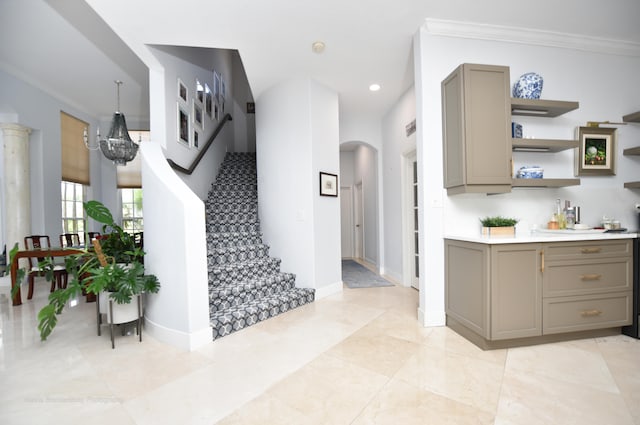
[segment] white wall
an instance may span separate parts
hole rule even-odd
[[[339,172],[337,97],[311,80],[301,79],[282,83],[264,92],[256,101],[256,109],[260,111],[256,116],[259,205],[261,224],[265,242],[270,245],[270,254],[283,260],[281,270],[296,273],[296,286],[317,288],[317,296],[342,289],[340,274],[340,230],[339,200],[335,198],[319,199],[319,171],[335,173]]]
[[[399,281],[403,281],[403,257],[409,254],[403,251],[403,196],[402,161],[404,156],[415,149],[416,133],[406,136],[406,127],[416,116],[415,91],[413,87],[404,93],[395,106],[384,117],[382,126],[383,142],[382,154],[384,171],[383,190],[385,201],[382,207],[384,211],[385,260],[382,266],[386,274],[393,277]]]
[[[142,176],[144,188],[143,207],[145,213],[145,271],[157,276],[161,284],[159,293],[147,295],[145,317],[147,330],[158,339],[186,350],[192,350],[212,341],[212,332],[209,323],[208,273],[207,269],[206,238],[203,203],[169,167],[159,143],[144,143],[141,149],[142,161]]]
[[[318,181],[313,192],[313,214],[314,226],[313,230],[315,261],[314,267],[315,273],[314,279],[321,295],[327,292],[326,287],[337,287],[342,288],[341,273],[341,249],[340,204],[339,198],[320,196],[319,181],[319,173],[324,172],[332,174],[339,174],[339,118],[338,97],[336,93],[319,84],[312,82],[309,86],[309,91],[311,122],[311,139],[312,181],[314,176],[318,176]]]
[[[520,117],[514,118],[525,125],[525,136],[544,138],[571,138],[575,128],[594,120],[620,121],[622,115],[639,110],[640,86],[636,83],[640,69],[640,58],[594,53],[587,50],[578,50],[494,41],[431,35],[424,27],[414,39],[416,71],[416,93],[418,126],[417,143],[420,182],[422,187],[420,205],[422,212],[421,229],[425,229],[421,241],[421,270],[429,270],[429,278],[421,281],[420,312],[425,324],[444,324],[443,234],[479,231],[478,218],[490,214],[514,215],[519,218],[518,232],[527,232],[532,224],[547,222],[555,198],[567,199],[582,207],[583,222],[596,225],[603,214],[618,217],[624,226],[635,228],[636,220],[632,207],[640,198],[638,191],[623,189],[623,181],[638,180],[638,160],[621,156],[622,149],[639,144],[640,128],[635,124],[618,128],[617,175],[609,177],[582,177],[581,186],[558,189],[515,190],[509,194],[490,196],[478,194],[447,197],[442,188],[442,168],[440,82],[458,65],[465,62],[504,65],[510,66],[512,83],[524,72],[534,71],[545,77],[542,97],[546,99],[580,101],[580,109],[554,119],[533,118],[526,120]],[[514,156],[516,162],[540,165],[545,167],[545,177],[571,177],[573,168],[572,151],[558,154]]]
[[[57,99],[37,88],[10,74],[0,71],[0,84],[2,95],[0,106],[0,116],[32,129],[29,142],[30,156],[31,202],[31,232],[49,234],[52,240],[56,240],[62,229],[61,212],[61,194],[60,190],[61,168],[60,111],[64,111],[90,124],[91,128],[95,129],[98,123],[97,119],[76,108]],[[91,169],[91,186],[88,192],[88,199],[99,196],[101,192],[101,170],[103,163],[110,164],[96,150],[90,153]],[[0,251],[5,242],[5,229],[7,224],[3,222],[0,226]],[[0,175],[3,175],[4,154],[0,148]],[[0,185],[1,198],[4,199],[4,186]]]

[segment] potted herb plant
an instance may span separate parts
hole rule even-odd
[[[38,327],[42,341],[46,340],[57,324],[57,316],[62,313],[66,304],[72,299],[80,296],[83,292],[102,297],[104,306],[110,305],[115,309],[121,307],[131,309],[132,300],[139,302],[139,296],[144,293],[157,293],[161,285],[155,275],[144,273],[143,258],[144,252],[135,246],[132,236],[115,223],[109,209],[96,200],[82,204],[89,217],[104,225],[102,237],[93,241],[93,246],[84,248],[81,253],[65,256],[65,265],[69,278],[66,288],[58,289],[49,295],[49,303],[42,308],[38,314]],[[118,323],[117,317],[132,317],[104,310],[98,313],[98,334],[100,333],[101,313],[105,313],[109,323]],[[46,261],[40,264],[45,271],[49,268]],[[134,319],[126,320],[120,320],[120,324]],[[20,273],[24,277],[24,270]]]
[[[508,218],[500,216],[491,216],[480,219],[482,226],[482,235],[493,236],[515,236],[515,225],[520,220],[513,218]]]

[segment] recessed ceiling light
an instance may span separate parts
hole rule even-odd
[[[379,91],[381,88],[382,87],[378,84],[374,83],[369,86],[369,90],[373,92]]]
[[[313,52],[318,54],[323,53],[323,52],[325,48],[325,43],[321,41],[316,41],[312,43],[312,50]]]

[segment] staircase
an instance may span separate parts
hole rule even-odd
[[[214,340],[297,307],[313,301],[315,289],[295,288],[295,274],[280,272],[280,259],[269,257],[269,247],[262,242],[258,213],[256,162],[255,153],[227,153],[214,184],[206,201],[209,287],[210,322],[213,329]]]

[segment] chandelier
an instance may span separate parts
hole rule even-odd
[[[100,139],[99,129],[97,136],[100,148],[105,157],[113,161],[114,165],[124,165],[135,158],[140,144],[134,143],[131,139],[128,132],[124,115],[119,111],[120,107],[120,85],[123,84],[122,81],[114,80],[117,87],[117,108],[113,116],[109,133],[106,138]]]

